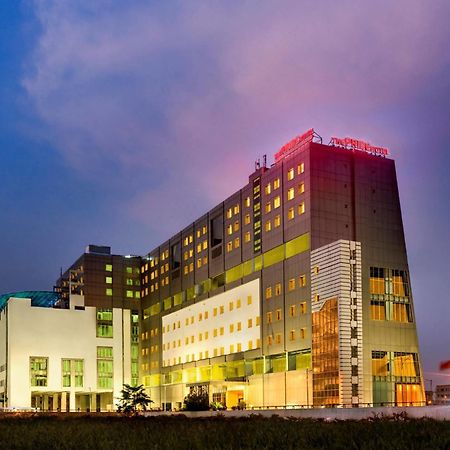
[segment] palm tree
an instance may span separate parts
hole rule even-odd
[[[153,402],[145,391],[143,385],[136,386],[132,386],[128,384],[124,384],[121,392],[121,396],[119,400],[118,412],[122,412],[128,414],[136,414],[140,410],[146,411],[148,405]]]

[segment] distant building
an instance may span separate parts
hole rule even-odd
[[[14,380],[9,362],[8,392],[13,392],[12,382],[29,388],[19,402],[49,406],[50,395],[65,395],[71,409],[90,402],[90,408],[110,408],[123,382],[143,383],[157,407],[180,408],[191,388],[200,386],[211,398],[232,407],[244,401],[248,407],[422,405],[425,399],[414,312],[394,161],[386,157],[388,151],[357,140],[332,138],[331,145],[323,145],[319,136],[311,130],[280,148],[271,167],[257,163],[247,185],[141,258],[111,255],[109,247],[91,246],[57,281],[55,290],[60,297],[51,308],[34,307],[24,301],[11,300],[2,317],[22,308],[28,321],[40,323],[23,335],[46,343],[34,349],[18,348],[27,355],[20,360],[21,382]],[[82,359],[86,374],[83,388],[64,390],[63,370],[47,371],[47,387],[34,390],[33,374],[44,366],[79,367]],[[5,348],[21,338],[21,325],[12,325],[14,333]],[[108,370],[108,388],[104,387],[105,366]],[[12,393],[4,404],[13,405]],[[54,397],[52,407],[61,401]]]
[[[446,384],[448,385],[438,385],[436,386],[435,395],[435,399],[434,403],[437,404],[446,405],[450,405],[450,384]]]

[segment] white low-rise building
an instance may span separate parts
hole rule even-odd
[[[106,411],[114,409],[124,383],[138,384],[138,339],[139,335],[138,314],[127,309],[84,307],[84,296],[71,296],[69,310],[56,307],[57,294],[50,292],[30,292],[13,294],[0,298],[0,401],[5,408],[35,408],[52,411]]]

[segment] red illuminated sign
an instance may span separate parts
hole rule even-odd
[[[290,154],[295,150],[303,145],[312,141],[314,136],[314,129],[311,128],[303,134],[296,137],[282,147],[280,149],[275,155],[275,162],[277,162]]]
[[[370,153],[385,156],[389,155],[389,150],[386,148],[374,146],[367,142],[347,137],[343,138],[332,137],[330,143],[332,145],[346,148],[348,149],[364,151]]]

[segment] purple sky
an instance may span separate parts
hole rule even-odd
[[[109,0],[30,0],[0,3],[0,180],[1,239],[0,244],[0,292],[51,288],[61,266],[68,266],[90,242],[111,245],[115,253],[143,254],[244,185],[257,157],[267,153],[271,162],[274,152],[292,137],[313,126],[327,141],[331,135],[356,137],[391,149],[397,168],[422,355],[427,378],[450,383],[450,377],[437,376],[439,360],[450,359],[449,302],[444,284],[450,273],[450,184],[448,174],[450,167],[450,3],[446,1],[325,1],[161,2]]]

